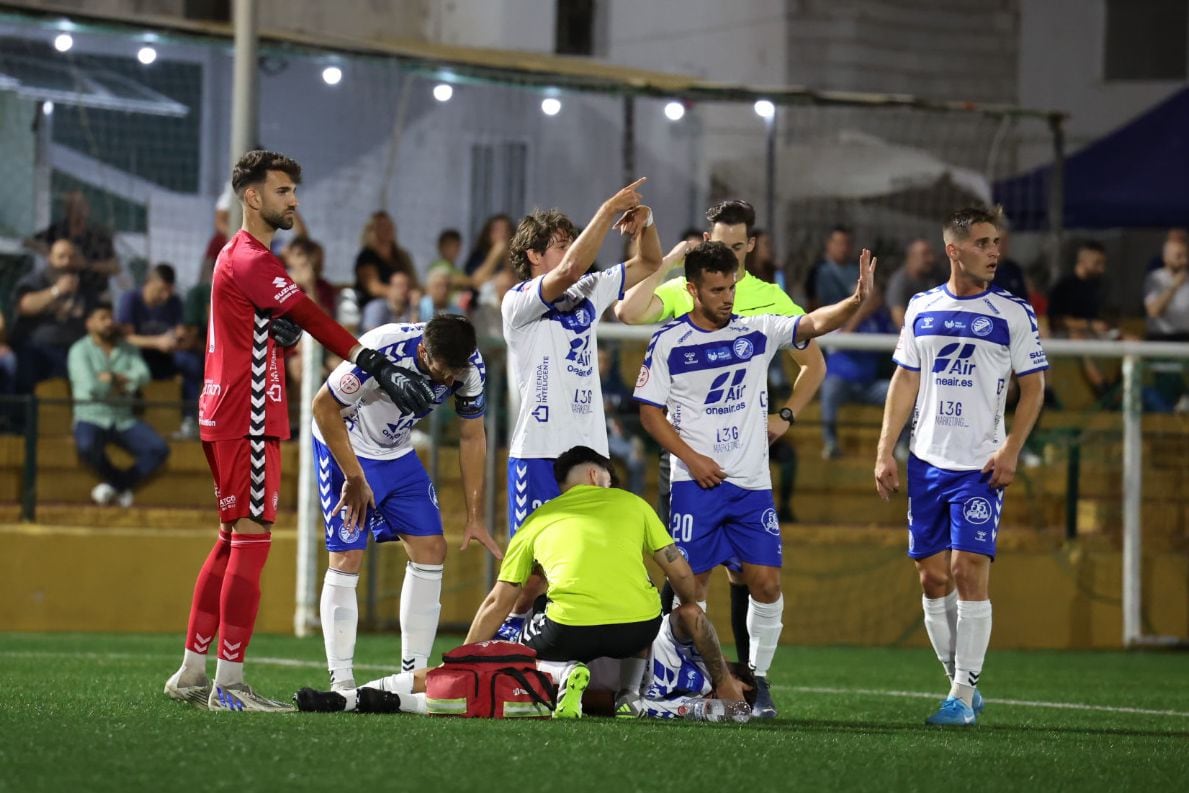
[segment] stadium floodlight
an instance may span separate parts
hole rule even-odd
[[[64,53],[70,50],[74,46],[73,37],[68,33],[61,33],[53,40],[53,45],[56,50]]]
[[[341,68],[337,66],[332,65],[324,68],[321,75],[324,82],[328,85],[333,86],[339,84],[343,75]]]
[[[669,120],[675,122],[681,120],[686,113],[684,103],[674,100],[667,103],[664,108],[664,114]]]
[[[554,97],[546,97],[541,103],[541,109],[544,114],[548,116],[555,116],[561,112],[562,104],[560,100]]]
[[[447,102],[452,98],[454,90],[450,84],[446,83],[439,83],[433,87],[433,97],[438,101],[443,103]]]
[[[140,48],[137,53],[137,58],[140,63],[144,65],[150,65],[157,59],[157,52],[155,48],[151,46],[145,45]]]
[[[775,106],[770,100],[764,99],[760,99],[755,102],[754,106],[754,110],[756,114],[766,121],[771,121],[775,115]]]
[[[54,103],[48,100],[43,102],[41,109],[43,114],[47,116],[52,115],[54,110]]]

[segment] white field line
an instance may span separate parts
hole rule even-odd
[[[1081,703],[985,698],[987,703],[993,705],[1158,716],[1189,717],[1189,711],[1165,710]],[[941,698],[939,693],[846,687],[793,686],[777,684],[772,687],[804,694],[867,696],[937,700]],[[176,654],[109,653],[44,651],[0,651],[0,658],[66,658],[96,660],[177,660]],[[249,664],[295,668],[324,669],[323,662],[279,657],[252,656]],[[400,667],[375,664],[355,664],[355,669],[394,673]]]

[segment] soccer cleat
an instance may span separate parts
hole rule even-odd
[[[360,713],[396,713],[401,712],[401,700],[398,694],[374,688],[359,688],[356,711]]]
[[[330,691],[320,691],[310,688],[302,688],[293,695],[293,700],[300,712],[343,712],[346,708],[346,699],[341,693]]]
[[[982,712],[985,706],[983,698],[979,690],[975,687],[972,699],[972,708],[977,717]]]
[[[208,701],[208,708],[213,711],[231,711],[270,712],[278,713],[287,712],[293,712],[297,709],[293,705],[269,699],[258,694],[246,683],[238,683],[227,685],[213,685]]]
[[[194,682],[182,680],[183,670],[179,669],[165,682],[164,693],[175,700],[188,703],[203,710],[207,708],[212,686],[208,677],[204,674]]]
[[[630,693],[623,693],[616,699],[615,706],[614,717],[621,719],[636,719],[642,717],[641,699],[638,695]]]
[[[938,710],[925,720],[926,724],[936,726],[973,726],[976,722],[976,715],[974,710],[959,698],[950,696],[942,702]]]
[[[521,642],[523,629],[526,621],[526,616],[508,616],[497,630],[494,638],[505,641],[514,642]]]
[[[777,709],[772,700],[769,684],[765,676],[756,676],[756,699],[751,712],[752,718],[765,719],[771,719],[776,717],[778,713]]]
[[[590,672],[586,665],[580,663],[575,665],[566,678],[559,692],[556,706],[552,716],[556,719],[568,719],[583,718],[582,697],[590,681]]]

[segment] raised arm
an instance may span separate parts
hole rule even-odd
[[[663,256],[656,226],[652,219],[653,215],[651,208],[641,205],[623,215],[615,225],[622,234],[629,234],[633,236],[636,250],[636,254],[625,263],[625,287],[630,288],[656,273],[662,264]]]
[[[803,317],[798,325],[796,341],[802,341],[824,335],[842,326],[875,294],[874,273],[877,261],[868,249],[862,249],[859,262],[860,272],[854,293],[842,301],[816,309]]]
[[[614,311],[618,319],[625,324],[651,324],[659,321],[664,312],[664,303],[655,295],[656,290],[674,268],[682,265],[687,252],[694,247],[693,243],[681,241],[662,260],[660,266],[626,291],[624,298],[615,305]]]
[[[647,179],[641,178],[617,192],[603,203],[587,225],[566,251],[561,263],[542,278],[540,293],[543,300],[550,303],[558,298],[587,272],[593,263],[613,222],[623,213],[640,205],[641,197],[637,190]]]

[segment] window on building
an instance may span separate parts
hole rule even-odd
[[[231,0],[185,0],[183,11],[185,19],[197,20],[218,21],[226,22],[230,20],[231,14]]]
[[[588,56],[594,54],[596,5],[595,0],[557,0],[556,9],[555,52],[559,54]]]
[[[1107,0],[1104,63],[1104,80],[1186,80],[1189,63],[1189,0]]]

